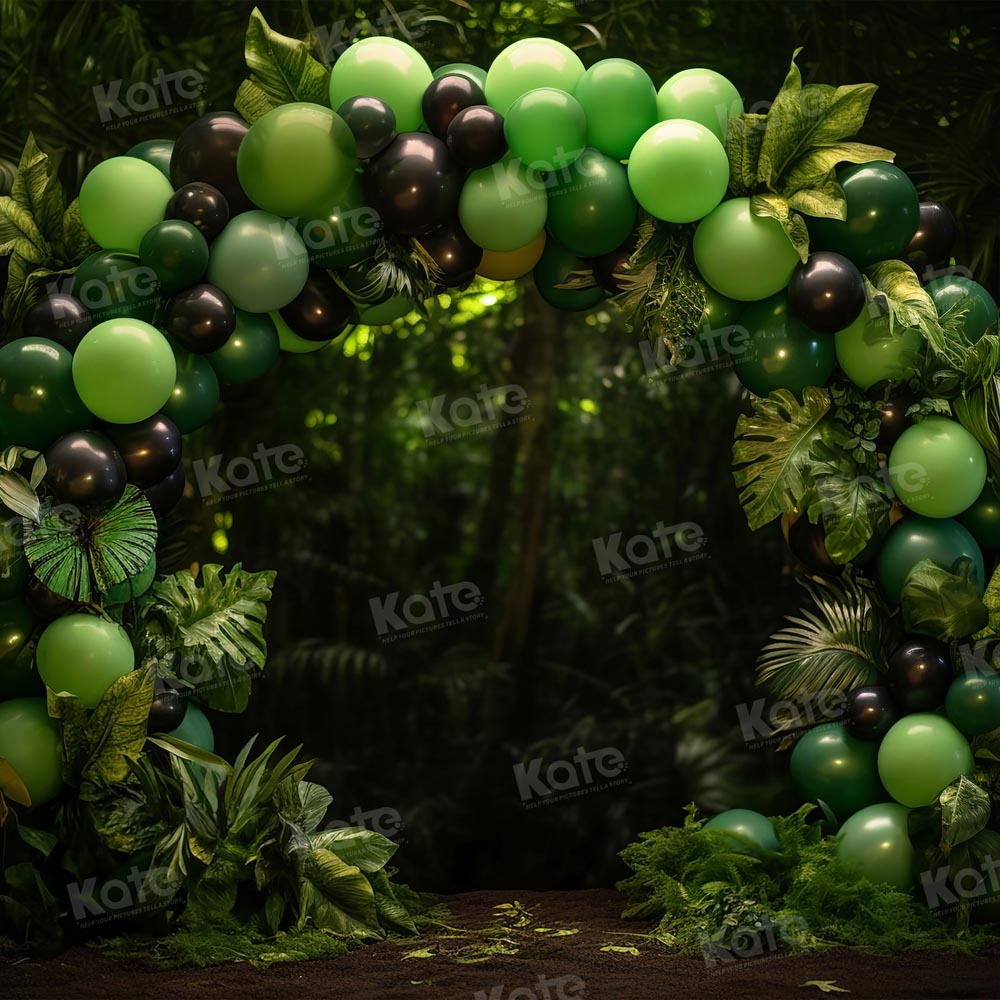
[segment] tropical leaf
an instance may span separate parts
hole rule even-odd
[[[297,925],[301,928],[310,924],[350,936],[383,937],[384,933],[379,926],[374,892],[368,880],[359,868],[345,863],[332,851],[322,848],[312,848],[305,852],[300,864]]]
[[[0,503],[12,512],[33,522],[37,523],[40,518],[40,503],[34,489],[27,479],[16,471],[0,471]]]
[[[780,195],[767,193],[752,196],[750,200],[751,212],[756,216],[772,218],[779,222],[803,264],[809,259],[809,233],[803,218],[799,212],[793,211],[788,200]]]
[[[997,435],[1000,424],[1000,375],[993,375],[987,379],[978,387],[952,400],[954,415],[959,421],[976,439],[983,448],[987,458],[991,481],[1000,484],[1000,440]]]
[[[380,922],[401,933],[413,934],[417,933],[412,914],[420,911],[419,900],[413,892],[405,887],[393,885],[387,870],[380,870],[367,875],[375,896],[376,908]],[[414,904],[412,913],[403,900],[407,898]]]
[[[952,641],[977,633],[989,624],[990,612],[979,595],[979,586],[973,575],[974,567],[971,560],[963,559],[951,570],[942,567],[928,558],[916,564],[908,573],[903,585],[900,603],[907,632],[935,637],[945,641]]]
[[[985,828],[990,817],[991,807],[989,795],[967,776],[962,775],[941,792],[939,799],[941,807],[941,835],[940,846],[946,852],[957,845],[968,841]]]
[[[31,799],[23,780],[6,758],[0,756],[0,795],[4,796],[17,804],[27,807],[31,807]]]
[[[758,161],[765,133],[767,115],[745,113],[729,118],[725,140],[725,146],[730,166],[730,177],[729,186],[734,196],[743,196],[752,192],[757,184]]]
[[[373,873],[385,867],[397,850],[397,845],[387,838],[377,832],[362,828],[345,827],[320,832],[312,835],[311,840],[315,847],[321,847],[332,851],[345,863],[356,866],[365,873]]]

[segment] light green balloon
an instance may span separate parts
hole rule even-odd
[[[504,120],[504,131],[511,154],[533,169],[545,171],[557,170],[565,167],[577,160],[587,144],[587,119],[581,106],[574,96],[553,88],[539,88],[522,95],[511,106]]]
[[[89,614],[69,614],[57,619],[46,627],[38,641],[36,657],[39,674],[47,687],[55,693],[68,692],[76,696],[87,708],[94,709],[114,682],[134,669],[135,653],[126,633],[120,625]]]
[[[872,317],[866,307],[852,324],[834,335],[837,360],[846,375],[856,385],[864,391],[882,380],[898,381],[907,379],[916,372],[924,342],[919,330],[915,328],[897,329],[890,331],[888,316]]]
[[[0,703],[0,757],[4,757],[19,775],[27,790],[33,806],[41,806],[55,798],[62,786],[62,746],[57,722],[47,715],[46,699],[42,698],[17,698]]]
[[[665,82],[657,94],[656,101],[659,120],[678,119],[688,119],[699,123],[712,131],[720,141],[724,141],[729,118],[743,113],[742,98],[733,84],[721,74],[707,68],[692,68],[676,73]]]
[[[879,747],[878,758],[879,775],[886,789],[896,801],[907,807],[915,808],[931,804],[945,787],[961,775],[971,774],[974,766],[973,756],[968,741],[952,723],[942,716],[932,713],[915,713],[904,717],[889,730]]]
[[[155,553],[150,558],[145,567],[138,574],[110,587],[100,595],[99,602],[104,607],[111,607],[128,603],[146,593],[152,585],[155,578],[157,565]]]
[[[321,341],[311,341],[301,337],[289,328],[279,312],[268,313],[278,333],[279,345],[280,350],[289,353],[314,353],[328,346],[333,340]]]
[[[76,349],[72,365],[73,380],[79,397],[90,412],[108,422],[120,424],[136,423],[153,415],[168,401],[176,378],[176,366],[173,352],[165,337],[154,327],[140,320],[121,318],[100,323],[86,334]]]
[[[646,211],[655,217],[672,223],[685,223],[704,218],[718,206],[725,194],[729,181],[729,162],[724,148],[716,136],[706,127],[693,121],[674,120],[658,123],[647,130],[636,142],[628,162],[628,179],[635,197]]]
[[[559,42],[544,38],[527,38],[515,42],[505,48],[496,56],[487,74],[485,92],[489,105],[505,116],[513,103],[526,92],[539,88],[550,87],[572,94],[584,70],[581,60],[571,49]]]
[[[734,198],[723,202],[698,224],[693,241],[695,263],[704,280],[722,295],[742,301],[755,301],[769,297],[786,287],[799,260],[798,255],[779,223],[772,218],[757,216],[750,211],[750,198]]]
[[[625,59],[613,58],[599,61],[587,69],[576,85],[574,94],[586,115],[588,144],[609,156],[619,160],[628,160],[636,141],[658,121],[655,87],[646,71],[635,63]]]
[[[174,192],[170,182],[156,166],[134,156],[118,156],[101,162],[90,171],[82,184],[79,200],[80,215],[85,228],[102,248],[122,250],[137,253],[143,237],[152,226],[163,220],[167,204]]]
[[[956,421],[941,416],[931,416],[907,428],[892,447],[888,461],[888,469],[893,488],[899,500],[911,510],[928,517],[950,518],[964,511],[977,500],[986,482],[987,464],[984,450],[972,434]]]
[[[236,308],[255,313],[276,311],[287,305],[302,291],[308,276],[309,264],[307,252],[302,239],[290,223],[271,213],[254,210],[238,215],[230,221],[212,244],[207,276],[209,281],[225,293]]]
[[[195,702],[189,702],[184,718],[178,727],[170,732],[170,736],[198,747],[210,753],[214,753],[215,747],[215,740],[212,726],[204,712]]]
[[[240,183],[249,198],[264,211],[286,217],[315,216],[343,195],[352,182],[357,161],[356,141],[350,129],[339,115],[327,108],[311,103],[288,103],[272,109],[253,124],[240,144],[237,160],[237,171]]]
[[[837,854],[841,862],[858,872],[871,882],[887,883],[903,891],[911,890],[914,882],[914,864],[915,854],[908,833],[908,809],[897,803],[879,803],[862,809],[846,820],[838,832]]]
[[[348,99],[361,96],[378,98],[390,106],[395,115],[397,132],[417,131],[422,123],[422,100],[424,92],[433,80],[431,71],[423,57],[411,46],[395,38],[381,36],[362,39],[352,45],[338,57],[331,71],[329,83],[330,106],[336,110]]]
[[[537,174],[515,158],[507,156],[501,162],[472,172],[465,181],[459,201],[459,218],[464,231],[478,245],[492,252],[508,252],[517,250],[531,242],[545,226],[548,204],[545,183]]]
[[[373,327],[387,325],[404,316],[416,307],[416,302],[407,295],[397,294],[379,302],[373,303],[361,308],[358,320],[360,324]]]

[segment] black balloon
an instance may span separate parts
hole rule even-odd
[[[846,328],[857,319],[865,304],[865,291],[863,278],[858,268],[847,258],[832,252],[820,251],[810,254],[806,263],[797,266],[788,286],[789,309],[799,320],[812,330],[825,333],[833,333]]]
[[[853,690],[847,694],[844,720],[852,735],[864,740],[879,741],[900,717],[888,688],[881,686],[865,686]]]
[[[798,560],[812,575],[839,575],[843,570],[843,566],[833,562],[828,553],[825,543],[825,534],[821,523],[812,523],[806,514],[802,514],[788,527],[788,543],[792,552]]]
[[[250,126],[241,116],[231,112],[214,112],[204,116],[185,128],[175,141],[170,160],[170,180],[176,190],[196,180],[211,185],[222,193],[232,214],[248,211],[254,207],[239,184],[236,166],[239,147]]]
[[[177,342],[193,354],[208,354],[223,347],[235,329],[236,316],[234,307],[226,295],[212,284],[198,284],[175,295],[167,303],[164,318],[164,329]]]
[[[888,455],[892,447],[910,423],[905,412],[918,400],[905,384],[892,384],[881,381],[868,392],[876,401],[876,408],[880,411],[880,429],[875,440],[878,453]]]
[[[83,506],[117,501],[123,494],[127,481],[126,469],[120,454],[111,440],[102,433],[87,430],[69,433],[56,440],[44,453],[47,467],[46,480],[59,500],[65,503]]]
[[[165,219],[176,219],[187,222],[199,230],[206,240],[210,242],[222,231],[230,217],[230,207],[223,193],[210,184],[202,182],[193,182],[185,185],[177,190],[168,202],[165,212]]]
[[[473,278],[483,256],[483,250],[470,239],[458,222],[452,222],[418,238],[418,242],[432,259],[443,274],[438,283],[443,287],[453,287],[465,284]]]
[[[28,310],[23,319],[23,336],[28,337],[40,337],[54,341],[72,352],[94,323],[88,310],[78,299],[67,293],[55,293],[38,302]]]
[[[74,602],[56,593],[43,584],[32,574],[28,579],[24,594],[24,602],[34,617],[43,622],[49,622],[70,612],[75,606]]]
[[[448,149],[457,162],[468,169],[476,169],[490,165],[500,160],[508,150],[504,129],[503,117],[495,110],[486,106],[477,106],[464,109],[455,116],[448,127],[446,139]]]
[[[125,425],[106,425],[104,429],[116,446],[125,465],[128,481],[141,488],[146,488],[162,481],[177,469],[181,461],[182,439],[180,432],[174,423],[162,414],[156,414],[141,422]]]
[[[155,678],[154,683],[153,699],[151,703],[148,720],[148,730],[150,734],[172,732],[183,722],[187,712],[188,700],[176,686],[161,678]]]
[[[394,113],[389,106],[378,98],[357,96],[349,99],[342,104],[337,112],[346,123],[354,136],[357,146],[357,156],[361,159],[370,159],[386,148],[396,135],[396,121]]]
[[[428,232],[456,214],[463,173],[450,155],[444,142],[433,136],[418,132],[408,132],[397,136],[384,152],[371,162],[365,177],[366,192],[388,230],[403,234],[416,235]]]
[[[186,480],[183,463],[168,476],[159,482],[147,487],[143,491],[153,510],[154,514],[158,517],[164,516],[172,510],[182,498],[186,484]]]
[[[889,658],[889,684],[896,702],[903,714],[932,711],[943,703],[949,687],[954,677],[947,644],[933,638],[914,636],[906,639],[895,649]]]
[[[487,103],[485,93],[479,85],[468,77],[459,75],[447,75],[434,80],[425,90],[422,100],[422,109],[424,120],[432,133],[442,140],[446,138],[450,124],[459,112],[475,106],[483,106]]]
[[[354,303],[323,268],[311,268],[305,285],[299,295],[279,311],[280,315],[292,331],[304,339],[315,342],[327,341],[337,336],[348,325],[354,314]]]
[[[936,202],[924,202],[919,205],[918,228],[904,252],[903,258],[918,273],[928,267],[940,266],[947,263],[957,235],[956,221],[952,212],[947,206]]]
[[[613,251],[594,259],[593,266],[593,274],[598,285],[614,295],[624,290],[615,277],[615,273],[621,271],[624,266],[635,252],[637,245],[637,235],[631,234],[626,241]]]

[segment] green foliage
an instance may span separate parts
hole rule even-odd
[[[37,491],[46,473],[45,457],[40,452],[20,447],[14,446],[6,449],[0,457],[0,504],[13,513],[36,523],[40,520],[41,509]],[[32,461],[31,471],[27,477],[18,470],[24,461]]]
[[[963,560],[956,574],[945,569],[928,559],[920,561],[908,574],[902,588],[901,603],[902,617],[908,633],[931,636],[947,641],[953,641],[977,633],[989,623],[989,611],[980,596],[970,559]]]

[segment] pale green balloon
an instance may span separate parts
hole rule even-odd
[[[359,318],[359,323],[368,326],[380,326],[387,325],[404,316],[415,308],[416,304],[413,299],[406,295],[398,294],[379,302],[373,303],[360,309]]]
[[[587,144],[588,121],[580,104],[571,94],[552,88],[538,88],[519,97],[511,106],[504,120],[504,131],[511,154],[533,169],[547,171],[564,168],[578,159]]]
[[[173,352],[165,337],[154,327],[140,320],[120,318],[99,323],[83,337],[73,356],[72,371],[76,390],[87,409],[97,417],[110,423],[129,424],[144,420],[156,413],[169,400],[176,378],[176,366]]]
[[[758,812],[746,809],[729,809],[715,816],[705,823],[703,829],[714,829],[737,834],[738,837],[728,838],[735,853],[746,853],[750,847],[742,838],[750,841],[752,845],[769,852],[776,852],[780,850],[780,844],[773,824],[770,819]]]
[[[395,116],[397,132],[418,131],[422,122],[422,100],[424,92],[433,80],[432,72],[423,57],[411,46],[395,38],[380,36],[360,39],[338,57],[331,71],[329,83],[330,106],[336,110],[348,99],[361,96],[378,98],[390,106]]]
[[[94,709],[114,682],[134,669],[135,655],[127,634],[120,625],[89,614],[69,614],[57,619],[46,627],[39,639],[36,654],[39,675],[48,688],[56,693],[67,692],[77,697],[87,708]]]
[[[931,416],[907,428],[893,445],[888,460],[888,469],[893,488],[899,500],[911,510],[928,517],[949,518],[961,513],[977,500],[985,484],[987,476],[987,462],[984,450],[975,437],[958,422],[941,416]]]
[[[501,162],[472,172],[465,181],[459,201],[459,219],[467,235],[478,245],[491,252],[509,252],[519,249],[532,241],[545,226],[548,209],[548,201],[545,184],[538,174],[513,157],[507,156]]]
[[[798,254],[776,219],[754,215],[750,209],[750,198],[742,197],[724,201],[698,224],[693,241],[695,263],[704,280],[723,296],[742,301],[755,301],[769,297],[786,287],[799,260]]]
[[[209,282],[222,290],[236,308],[255,313],[276,311],[287,305],[300,293],[308,277],[309,265],[307,251],[302,239],[290,223],[271,213],[255,210],[240,214],[230,220],[219,236],[213,241],[207,276]]]
[[[898,381],[907,379],[916,372],[924,342],[918,328],[896,328],[890,331],[888,316],[871,316],[866,307],[852,324],[835,334],[835,344],[837,359],[846,376],[863,391],[883,380]]]
[[[887,802],[868,806],[847,819],[838,832],[838,857],[842,863],[858,872],[871,882],[887,883],[903,891],[911,890],[914,882],[914,866],[915,854],[908,833],[908,809],[900,804]]]
[[[311,341],[301,337],[290,329],[278,311],[268,313],[277,330],[280,350],[289,353],[303,354],[316,352],[329,346],[332,340],[322,341]]]
[[[627,160],[636,142],[658,120],[655,87],[645,70],[630,60],[614,58],[601,60],[589,67],[577,83],[574,94],[586,115],[588,144],[609,156],[619,160]]]
[[[524,94],[537,88],[550,87],[572,94],[584,70],[581,60],[570,48],[554,40],[543,38],[527,38],[515,42],[505,48],[496,56],[487,73],[485,92],[489,105],[505,116],[513,103]]]
[[[713,70],[704,68],[692,68],[676,73],[665,82],[658,92],[656,100],[659,121],[678,118],[692,120],[710,129],[720,141],[724,141],[729,118],[743,113],[742,98],[733,84],[726,78]]]
[[[62,746],[57,723],[47,715],[46,699],[42,698],[16,698],[0,703],[0,756],[6,759],[21,779],[30,797],[32,806],[42,806],[55,798],[62,786]]]
[[[81,219],[88,232],[102,248],[122,250],[137,253],[143,237],[152,226],[163,220],[167,204],[174,192],[170,182],[156,166],[134,156],[120,156],[104,160],[92,169],[85,179],[80,191],[79,204]]]
[[[210,753],[215,753],[215,741],[213,727],[202,709],[193,702],[189,702],[185,716],[179,726],[167,735],[193,745]]]
[[[973,756],[968,741],[952,723],[942,716],[932,713],[915,713],[904,717],[889,730],[878,749],[878,769],[883,785],[896,801],[907,807],[915,808],[931,804],[945,787],[961,775],[970,775],[974,767]]]

